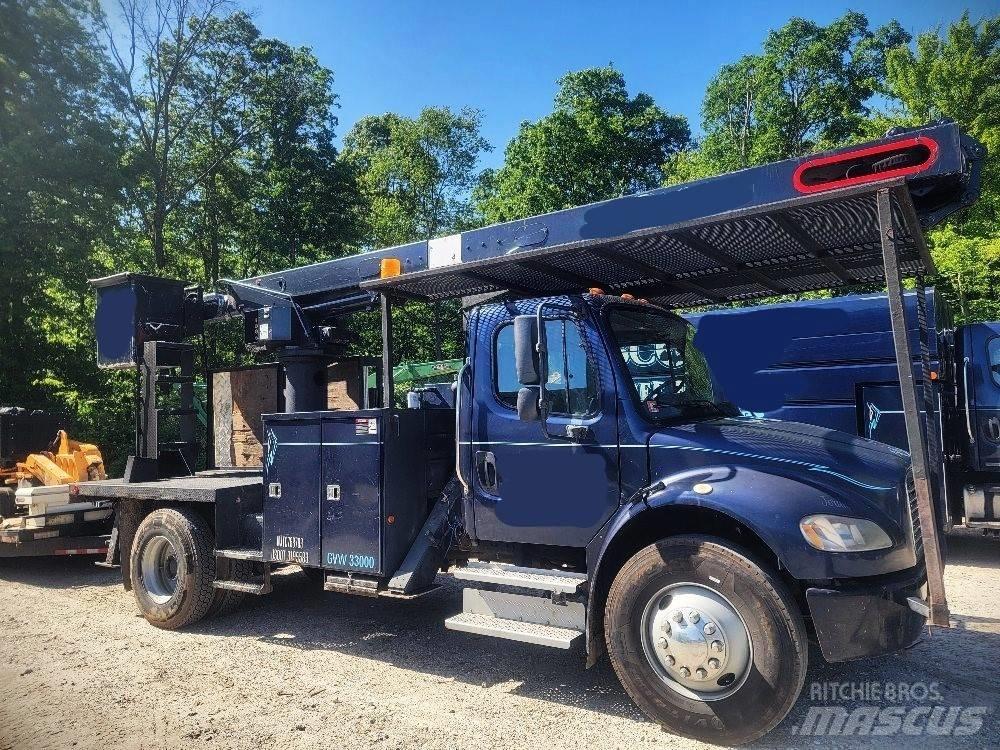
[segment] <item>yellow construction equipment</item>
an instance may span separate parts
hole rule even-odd
[[[106,478],[102,454],[96,445],[85,443],[70,439],[65,430],[59,430],[48,451],[28,455],[23,462],[18,462],[15,469],[7,473],[6,484],[15,485],[24,480],[46,486],[64,485],[80,481],[94,480]]]

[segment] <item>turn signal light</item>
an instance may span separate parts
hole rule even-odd
[[[380,278],[389,278],[401,275],[401,261],[396,258],[383,258],[380,262]]]

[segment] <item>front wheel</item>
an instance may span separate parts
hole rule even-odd
[[[144,518],[136,531],[129,562],[132,585],[140,611],[148,622],[163,629],[178,629],[202,619],[212,607],[216,592],[212,585],[215,575],[215,563],[211,532],[205,522],[198,514],[187,508],[166,508],[154,511]]]
[[[808,648],[805,629],[799,609],[783,584],[742,551],[724,540],[700,536],[671,537],[641,550],[621,567],[610,589],[604,616],[609,657],[626,691],[644,713],[673,733],[717,744],[742,744],[759,738],[775,727],[791,710],[805,680]]]

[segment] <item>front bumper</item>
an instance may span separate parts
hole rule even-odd
[[[871,580],[836,588],[808,588],[805,594],[818,641],[824,657],[830,663],[892,653],[910,647],[921,638],[927,618],[910,605],[909,597],[925,603],[927,596],[926,573],[922,567],[898,575],[880,576]]]

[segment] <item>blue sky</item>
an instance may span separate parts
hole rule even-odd
[[[413,116],[427,105],[470,106],[483,111],[483,133],[496,149],[483,160],[485,167],[500,164],[504,148],[523,120],[535,120],[550,111],[557,78],[567,71],[613,62],[624,74],[631,92],[646,91],[666,110],[687,115],[694,131],[698,131],[700,101],[706,85],[721,65],[758,49],[768,30],[782,25],[791,16],[800,15],[825,23],[841,15],[848,6],[865,13],[874,27],[896,17],[912,35],[952,21],[967,7],[974,19],[1000,11],[997,0],[876,2],[854,2],[850,6],[777,0],[769,2],[558,2],[509,0],[505,2],[334,0],[241,0],[265,35],[313,48],[321,63],[333,70],[340,103],[338,136],[364,115],[392,111]]]

